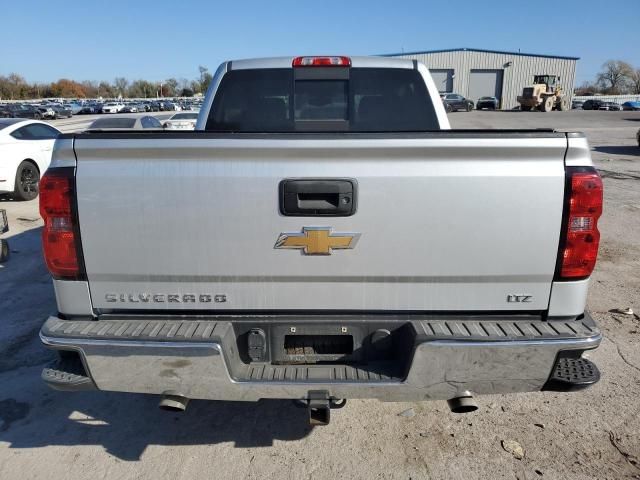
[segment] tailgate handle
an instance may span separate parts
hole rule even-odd
[[[286,179],[280,182],[280,212],[286,216],[349,216],[355,214],[356,204],[356,181],[351,179]]]

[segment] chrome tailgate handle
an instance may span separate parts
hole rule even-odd
[[[286,179],[280,182],[280,212],[286,216],[349,216],[355,214],[356,204],[356,181],[349,179]]]

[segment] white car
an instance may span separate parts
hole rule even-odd
[[[0,119],[0,194],[8,193],[18,200],[31,200],[37,197],[40,177],[48,167],[51,160],[52,149],[56,138],[60,132],[45,122],[12,118]]]
[[[166,121],[163,123],[163,127],[167,130],[194,130],[198,117],[198,112],[181,112],[173,115]]]
[[[124,104],[120,103],[112,102],[108,102],[103,105],[102,109],[103,113],[119,113],[125,106]]]

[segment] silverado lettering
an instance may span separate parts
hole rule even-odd
[[[226,295],[218,294],[214,295],[208,294],[152,294],[148,293],[130,294],[105,293],[105,301],[111,303],[117,302],[144,303],[154,302],[159,303],[171,302],[188,303],[212,303],[210,302],[221,303],[226,302]]]

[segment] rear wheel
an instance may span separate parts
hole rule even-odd
[[[569,110],[569,103],[567,99],[566,98],[562,98],[558,103],[557,105],[557,109],[560,111],[565,111]]]
[[[473,110],[473,105],[470,101],[469,103],[467,103],[466,107],[466,111],[469,112]]]
[[[445,104],[445,109],[447,113],[451,113],[453,110],[451,105],[447,104]]]
[[[14,198],[18,200],[27,201],[35,199],[38,195],[39,189],[39,172],[35,164],[30,161],[23,161],[18,167],[16,172],[15,189],[13,195]]]

